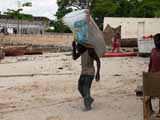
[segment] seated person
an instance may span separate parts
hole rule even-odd
[[[150,60],[148,73],[149,72],[153,72],[151,73],[160,72],[160,33],[159,33],[155,35],[154,38],[155,48],[152,49]],[[150,99],[150,106],[151,112],[153,112],[152,108],[151,97]],[[159,107],[159,112],[158,116],[160,117],[160,109]]]

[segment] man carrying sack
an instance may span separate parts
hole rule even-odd
[[[80,76],[78,83],[78,89],[80,93],[84,100],[85,110],[91,110],[91,106],[94,100],[93,99],[90,94],[91,85],[94,78],[95,76],[96,81],[99,81],[100,79],[100,60],[99,58],[104,55],[106,49],[105,48],[105,44],[102,32],[98,27],[90,15],[89,11],[88,9],[84,9],[82,10],[74,11],[70,13],[69,13],[63,17],[63,23],[69,27],[72,31],[75,37],[75,42],[74,40],[72,44],[73,48],[73,59],[75,60],[79,58],[81,55],[81,64],[82,68]],[[95,73],[94,60],[96,61],[97,65],[97,71],[95,75]]]
[[[92,104],[94,100],[91,96],[90,91],[93,79],[94,79],[94,75],[97,82],[98,81],[100,80],[100,60],[98,56],[96,54],[94,49],[92,48],[87,48],[82,45],[78,44],[77,46],[75,41],[74,40],[72,44],[73,48],[73,58],[74,60],[78,59],[81,55],[81,72],[80,77],[78,83],[78,89],[80,93],[84,100],[85,109],[86,111],[91,110],[91,104]],[[95,76],[95,73],[94,60],[96,61],[97,65],[97,72]],[[77,50],[78,52],[75,51]]]

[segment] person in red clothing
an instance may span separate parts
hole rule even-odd
[[[116,52],[119,52],[120,48],[120,34],[118,32],[113,39],[112,52],[115,52],[116,49]]]
[[[150,60],[149,66],[149,70],[147,71],[152,72],[156,72],[160,71],[160,33],[159,33],[154,36],[155,48],[152,49]]]
[[[152,49],[150,60],[148,72],[153,72],[151,73],[160,72],[160,33],[159,33],[155,35],[154,38],[155,48]],[[152,97],[150,99],[150,108],[153,113],[152,105],[151,101]],[[160,117],[160,109],[159,107],[159,112],[158,117]]]

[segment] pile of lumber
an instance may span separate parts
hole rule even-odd
[[[4,47],[5,55],[6,56],[15,56],[24,55],[25,53],[25,51],[26,47],[6,47],[5,49]]]
[[[42,54],[43,53],[42,50],[38,49],[34,49],[30,47],[26,46],[17,46],[19,47],[15,46],[16,47],[10,46],[12,47],[7,47],[3,48],[3,49],[5,56],[16,56],[25,55],[29,55]]]
[[[3,49],[1,47],[0,50],[0,60],[3,59],[4,59],[5,53]]]
[[[137,39],[135,38],[129,38],[127,39],[122,39],[121,42],[121,47],[138,47]]]

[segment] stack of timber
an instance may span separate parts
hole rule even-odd
[[[25,55],[34,55],[43,54],[43,53],[42,49],[26,49],[25,51]]]
[[[121,42],[121,47],[138,47],[137,39],[135,38],[129,38],[127,39],[122,39]]]
[[[4,48],[5,54],[5,56],[15,56],[24,55],[25,53],[25,51],[26,47],[24,46],[20,47],[6,47]]]
[[[5,54],[5,56],[16,56],[25,55],[29,55],[42,54],[43,53],[42,50],[38,49],[39,50],[35,49],[28,49],[28,46],[20,46],[16,47],[18,46],[15,47],[11,46],[13,47],[8,47],[4,48]]]
[[[0,50],[0,60],[3,59],[4,59],[5,53],[3,49],[1,47]]]

